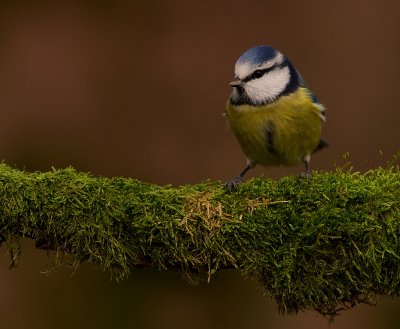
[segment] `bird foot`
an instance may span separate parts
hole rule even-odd
[[[301,178],[303,178],[308,179],[312,177],[312,173],[309,171],[305,171],[303,172],[298,176]]]
[[[242,179],[243,180],[241,176],[239,176],[237,177],[225,182],[224,184],[224,188],[228,190],[230,192],[234,191],[238,185],[242,183]]]

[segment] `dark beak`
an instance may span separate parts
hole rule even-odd
[[[239,77],[235,76],[232,82],[230,82],[230,86],[235,87],[242,87],[242,82]]]

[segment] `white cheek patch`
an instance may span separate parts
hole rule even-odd
[[[288,67],[284,67],[279,69],[276,69],[266,74],[262,77],[258,79],[251,80],[246,83],[244,87],[249,98],[256,103],[262,103],[268,100],[272,100],[279,96],[285,89],[289,83],[290,79],[290,73]]]

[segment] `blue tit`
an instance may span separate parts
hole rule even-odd
[[[327,146],[326,142],[321,139],[321,132],[322,124],[325,120],[325,109],[307,85],[300,74],[287,58],[282,53],[270,46],[258,46],[248,50],[240,56],[235,65],[235,77],[230,84],[233,89],[226,107],[226,117],[247,159],[247,165],[239,176],[225,183],[225,187],[229,190],[233,190],[243,179],[246,172],[258,164],[265,166],[292,166],[303,162],[305,166],[304,176],[310,176],[309,165],[311,154]]]

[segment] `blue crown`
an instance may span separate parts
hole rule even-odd
[[[238,60],[237,59],[237,63],[241,63],[250,62],[256,65],[262,64],[264,62],[274,58],[277,54],[277,50],[270,46],[267,46],[263,45],[261,46],[257,46],[248,50],[240,56]]]

